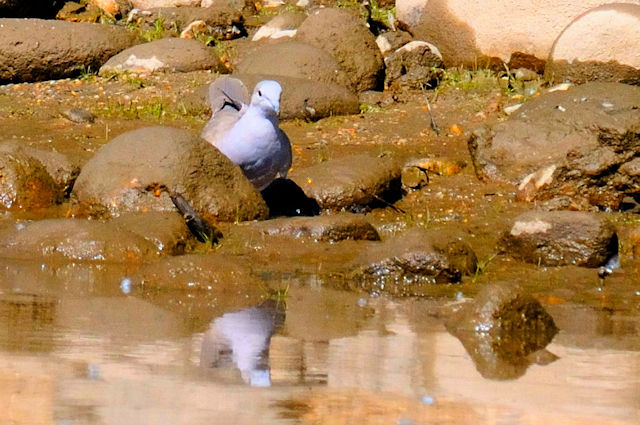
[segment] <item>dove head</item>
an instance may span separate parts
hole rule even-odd
[[[278,82],[271,80],[265,80],[260,82],[256,85],[252,96],[251,103],[252,106],[257,107],[268,115],[273,115],[277,116],[279,112],[279,106],[282,89]]]

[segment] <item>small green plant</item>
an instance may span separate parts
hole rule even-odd
[[[97,72],[93,71],[92,72],[91,65],[87,65],[89,66],[82,66],[81,70],[80,71],[80,79],[84,81],[92,81],[96,78],[97,74]]]
[[[362,103],[359,107],[361,115],[362,114],[379,112],[382,111],[382,110],[383,109],[376,105],[366,103]]]
[[[484,260],[478,260],[477,262],[476,269],[471,279],[472,282],[475,283],[478,277],[481,275],[485,273],[490,263],[494,260],[498,253],[494,253],[493,255],[488,258]]]
[[[164,24],[164,19],[160,17],[155,19],[152,28],[141,32],[140,34],[141,38],[148,42],[156,40],[163,38],[164,33],[165,29]]]

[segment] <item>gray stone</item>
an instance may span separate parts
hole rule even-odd
[[[317,47],[297,41],[288,40],[275,43],[257,43],[241,55],[235,68],[235,72],[242,74],[265,74],[297,78],[332,84],[345,85],[348,80],[331,54]]]
[[[583,149],[594,148],[602,144],[599,140],[606,138],[606,134],[611,132],[623,134],[630,130],[640,119],[640,88],[617,83],[590,83],[579,86],[572,87],[565,91],[550,92],[527,102],[504,122],[498,124],[490,131],[480,130],[475,132],[469,140],[469,146],[477,176],[482,179],[504,180],[518,185],[525,176],[544,167],[561,164],[567,157],[568,153],[578,148]]]
[[[0,19],[0,82],[36,81],[63,78],[80,74],[83,69],[99,69],[110,57],[135,43],[135,35],[123,27],[118,26],[33,19]]]
[[[381,86],[384,70],[382,57],[374,36],[359,18],[345,10],[332,8],[314,10],[298,29],[296,39],[324,50],[330,53],[338,64],[346,74],[347,80],[351,88],[358,92],[377,88]]]
[[[133,263],[152,260],[164,255],[181,255],[196,243],[180,215],[176,213],[154,213],[125,215],[110,221],[75,219],[48,219],[21,224],[10,230],[5,230],[0,236],[0,257],[27,260],[62,260],[86,262]]]
[[[342,284],[349,289],[362,289],[367,291],[380,292],[404,296],[419,296],[428,295],[430,285],[436,284],[459,283],[463,274],[471,274],[476,270],[477,258],[470,246],[459,238],[447,238],[418,229],[413,229],[381,243],[373,244],[356,259],[351,266],[351,272]]]
[[[552,266],[575,265],[587,267],[597,267],[603,264],[610,258],[618,252],[618,240],[615,229],[603,216],[598,214],[574,211],[530,211],[515,217],[513,226],[502,236],[502,248],[513,257],[531,263],[546,266]]]
[[[138,73],[165,72],[189,72],[199,70],[210,70],[215,72],[224,73],[229,72],[223,64],[214,49],[206,46],[202,43],[192,39],[170,38],[164,38],[159,40],[130,47],[109,59],[100,69],[100,75],[108,75],[114,73],[131,72]]]
[[[376,42],[383,56],[385,56],[395,51],[412,40],[412,38],[410,34],[404,31],[389,31],[381,34],[376,38]]]
[[[237,167],[216,149],[199,137],[187,131],[168,127],[148,127],[121,134],[99,150],[84,166],[74,186],[71,196],[73,214],[80,216],[109,217],[132,211],[176,211],[168,193],[176,191],[191,203],[196,212],[209,221],[230,221],[266,218],[268,211],[265,203],[260,195]]]
[[[377,157],[365,154],[332,159],[307,168],[295,169],[290,173],[290,178],[303,189],[307,196],[316,200],[321,208],[335,211],[352,209],[365,206],[378,205],[386,206],[385,202],[392,202],[401,196],[400,182],[401,164],[393,158],[388,156]]]

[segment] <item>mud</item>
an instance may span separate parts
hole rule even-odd
[[[477,181],[466,144],[472,129],[503,121],[502,107],[516,102],[496,82],[479,87],[445,86],[438,92],[399,92],[388,106],[376,106],[361,114],[327,118],[314,122],[294,120],[281,124],[293,143],[293,170],[352,155],[392,156],[400,161],[432,159],[457,165],[455,174],[422,167],[429,180],[420,190],[408,190],[393,205],[381,203],[364,216],[383,241],[294,239],[245,230],[250,224],[219,223],[223,237],[217,246],[197,245],[190,254],[149,261],[83,263],[35,255],[31,259],[0,259],[0,377],[2,381],[0,421],[21,424],[48,423],[235,423],[239,424],[424,423],[637,424],[640,352],[640,263],[636,257],[638,214],[601,212],[619,229],[622,267],[602,281],[594,268],[529,264],[498,254],[500,237],[519,214],[532,208],[531,204],[516,202],[514,185]],[[205,108],[188,109],[185,99],[216,77],[205,70],[183,74],[106,79],[90,75],[80,79],[0,86],[0,122],[5,140],[66,155],[71,164],[85,165],[106,142],[129,130],[162,124],[199,133],[207,117]],[[498,281],[516,284],[549,313],[559,330],[545,351],[533,353],[510,379],[497,381],[483,377],[466,344],[446,330],[449,305],[475,296],[486,285]],[[373,244],[380,244],[409,229],[423,230],[467,242],[477,257],[477,266],[456,283],[421,286],[420,297],[393,297],[344,285],[348,265]],[[67,200],[61,205],[36,211],[20,209],[0,215],[0,226],[7,231],[27,220],[66,217],[70,206]],[[203,361],[202,353],[210,353],[212,328],[219,322],[232,322],[223,342],[214,361]],[[61,116],[63,109],[86,108],[96,117],[95,122],[75,123]],[[285,304],[274,315],[232,314],[259,307],[267,298]],[[428,94],[441,135],[433,133],[424,101]],[[260,361],[239,365],[243,357]]]

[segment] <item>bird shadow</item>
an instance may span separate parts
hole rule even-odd
[[[308,197],[300,187],[294,181],[284,178],[279,178],[274,180],[271,184],[261,191],[262,196],[266,203],[269,209],[271,218],[283,216],[291,217],[292,216],[314,216],[320,214],[320,208],[318,203],[315,199]]]

